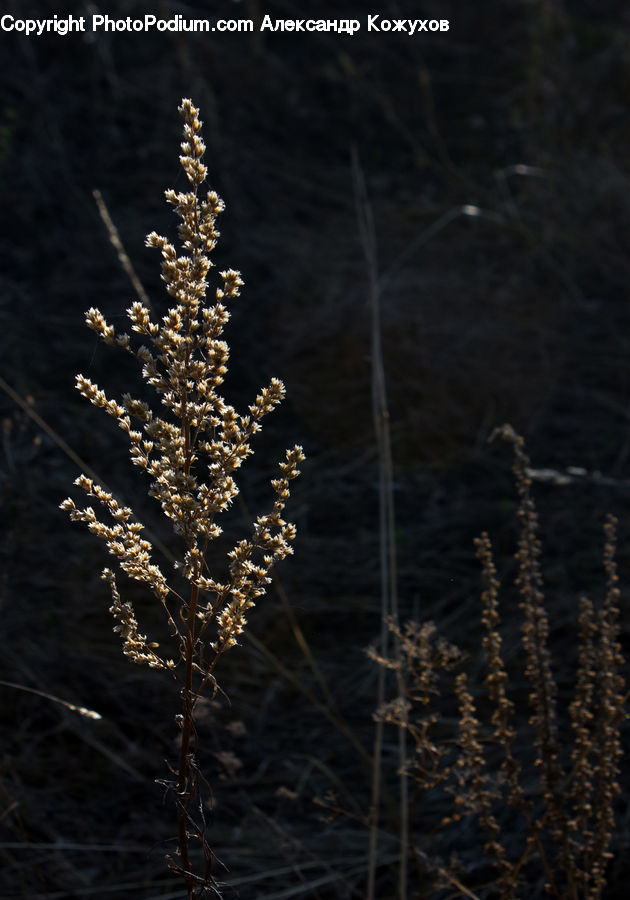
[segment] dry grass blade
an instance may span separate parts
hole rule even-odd
[[[44,431],[77,466],[87,473],[93,478],[98,480],[98,476],[72,449],[67,443],[27,402],[0,376],[0,386],[23,411]]]
[[[153,310],[149,299],[137,275],[129,257],[120,238],[119,233],[110,215],[107,207],[101,193],[98,189],[94,189],[92,193],[102,220],[106,227],[112,244],[117,252],[119,260],[130,280],[135,290],[139,300],[149,311]]]
[[[75,704],[44,691],[1,679],[0,684],[14,689],[23,691],[37,695],[56,703],[62,705],[69,710],[91,719],[101,719],[101,715],[97,712],[86,707]]]
[[[381,337],[380,293],[374,222],[364,177],[355,147],[353,149],[352,164],[358,228],[367,269],[371,329],[372,392],[373,418],[379,461],[379,538],[381,577],[381,653],[387,654],[388,621],[390,617],[398,624],[397,570],[393,481],[393,466],[386,379]],[[407,900],[408,840],[408,799],[406,731],[402,724],[398,729],[399,749],[400,824],[401,860],[399,874],[399,900]],[[374,899],[378,828],[381,797],[382,722],[377,721],[374,748],[374,770],[372,784],[372,819],[370,833],[370,863],[367,892],[369,900]],[[397,664],[395,670],[399,698],[406,696],[400,644],[397,634],[394,629],[394,655]],[[385,698],[385,667],[380,668],[377,692],[377,707],[382,706]]]

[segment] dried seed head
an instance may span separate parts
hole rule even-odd
[[[81,374],[77,376],[77,388],[86,399],[112,416],[129,438],[132,462],[146,472],[150,480],[149,493],[159,504],[186,548],[176,571],[191,583],[200,638],[208,628],[216,628],[216,640],[210,642],[218,655],[235,644],[244,627],[246,612],[265,591],[273,564],[291,553],[296,531],[281,515],[289,495],[289,485],[304,457],[301,446],[289,450],[272,485],[276,497],[270,512],[255,521],[251,538],[238,542],[229,555],[231,575],[224,585],[212,579],[205,558],[208,544],[222,533],[216,517],[230,507],[238,494],[234,473],[252,452],[251,439],[262,428],[262,420],[284,398],[284,385],[275,377],[255,398],[246,416],[238,414],[218,392],[227,372],[229,349],[221,334],[230,317],[225,304],[239,296],[243,282],[239,273],[231,268],[221,272],[214,305],[204,306],[212,264],[209,256],[219,236],[215,221],[225,205],[213,190],[200,199],[200,190],[207,174],[199,113],[189,99],[183,99],[179,110],[185,124],[180,161],[192,189],[187,192],[166,191],[166,200],[178,216],[181,254],[168,239],[152,231],[146,238],[147,246],[160,250],[162,278],[174,303],[158,323],[143,303],[135,300],[127,311],[132,330],[146,342],[135,349],[126,333],[119,336],[97,308],[88,309],[85,322],[108,344],[117,345],[138,358],[143,379],[154,389],[163,408],[161,416],[149,403],[126,392],[119,403]],[[149,586],[164,607],[185,654],[185,643],[167,604],[174,599],[188,607],[178,591],[169,586],[160,568],[151,562],[152,545],[140,536],[143,526],[103,488],[81,475],[76,484],[105,509],[114,524],[101,523],[92,507],[78,509],[70,498],[61,505],[74,521],[82,521],[103,540],[125,573]],[[173,669],[175,664],[157,657],[154,644],[139,633],[132,606],[120,600],[112,572],[105,570],[113,599],[112,611],[124,640],[124,652],[137,662]],[[212,597],[206,603],[197,596],[200,589]],[[204,663],[207,674],[216,660]]]

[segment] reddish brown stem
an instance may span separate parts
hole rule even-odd
[[[194,732],[193,713],[193,690],[192,685],[195,636],[194,632],[196,611],[198,599],[198,587],[193,585],[188,609],[187,630],[185,641],[185,680],[182,692],[182,732],[177,787],[178,799],[177,804],[180,858],[189,898],[192,898],[194,882],[192,876],[185,874],[191,872],[188,845],[187,808],[191,798],[192,780],[189,776],[190,767],[189,754],[191,738]]]

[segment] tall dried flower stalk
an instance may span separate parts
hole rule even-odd
[[[540,769],[541,784],[550,822],[555,829],[557,838],[566,828],[560,785],[563,773],[559,761],[559,750],[556,708],[557,687],[553,674],[548,646],[549,624],[544,602],[543,582],[540,565],[541,545],[538,535],[538,515],[530,491],[529,460],[524,450],[524,439],[507,424],[496,432],[504,439],[512,443],[515,455],[513,468],[519,500],[518,514],[520,529],[517,554],[518,572],[516,583],[521,595],[520,606],[524,614],[522,637],[526,660],[525,673],[531,685],[529,701],[532,712],[530,723],[534,728],[537,757],[536,764]]]
[[[238,542],[229,553],[229,573],[223,582],[215,579],[207,560],[209,546],[222,532],[216,518],[231,506],[239,491],[233,475],[251,453],[251,439],[261,428],[262,419],[284,398],[284,385],[276,378],[258,394],[245,416],[238,413],[218,393],[227,370],[228,344],[220,338],[230,315],[225,304],[238,296],[243,283],[238,271],[223,271],[213,306],[204,306],[211,253],[219,236],[214,223],[225,205],[213,190],[199,196],[207,175],[199,112],[187,98],[178,109],[185,123],[180,162],[192,189],[185,193],[166,190],[166,199],[179,217],[180,255],[166,238],[151,232],[146,245],[161,250],[162,278],[174,303],[160,322],[153,321],[145,304],[135,301],[127,311],[133,329],[145,342],[135,348],[128,334],[118,334],[95,307],[86,312],[86,323],[109,345],[117,346],[138,358],[144,380],[155,390],[166,412],[159,417],[145,401],[125,393],[120,402],[111,398],[84,376],[76,376],[79,393],[116,420],[129,439],[132,462],[146,471],[150,480],[149,494],[159,502],[181,541],[182,555],[175,566],[188,584],[186,592],[176,588],[151,559],[152,545],[141,536],[143,525],[105,489],[83,474],[75,482],[91,498],[95,498],[113,522],[102,522],[92,507],[78,508],[71,498],[61,503],[73,521],[81,521],[102,540],[127,576],[146,584],[164,609],[175,642],[175,658],[168,658],[140,630],[132,604],[121,600],[113,571],[107,567],[102,574],[110,586],[115,629],[123,638],[123,652],[134,662],[169,671],[181,686],[181,739],[179,761],[171,785],[178,817],[178,859],[169,857],[170,867],[184,879],[188,898],[220,895],[212,870],[213,854],[207,842],[201,804],[194,710],[204,688],[214,683],[214,670],[223,653],[237,644],[249,610],[266,590],[273,564],[290,553],[296,529],[282,517],[291,482],[304,456],[299,445],[288,451],[272,484],[276,498],[271,511],[256,518],[251,536]],[[191,864],[191,839],[199,840],[204,856],[203,873],[194,875]]]
[[[611,854],[609,848],[614,826],[613,802],[620,789],[618,778],[622,751],[619,730],[624,717],[624,699],[625,681],[621,673],[624,661],[619,640],[619,603],[620,595],[615,557],[617,520],[609,515],[605,525],[604,563],[607,577],[607,592],[597,622],[595,657],[597,714],[593,725],[594,773],[596,786],[593,801],[593,838],[587,845],[582,871],[590,885],[591,896],[599,898],[605,886],[605,869]]]

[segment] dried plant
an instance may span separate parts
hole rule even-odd
[[[162,279],[174,303],[158,324],[144,303],[135,301],[127,311],[132,329],[146,341],[136,348],[128,334],[118,334],[95,307],[86,312],[87,325],[105,341],[134,355],[141,365],[143,378],[158,395],[166,413],[159,417],[145,401],[125,394],[118,403],[81,374],[76,377],[79,393],[116,420],[129,439],[132,462],[149,474],[149,495],[158,500],[181,542],[181,557],[175,565],[188,590],[175,585],[152,560],[152,544],[141,536],[143,525],[105,489],[83,474],[75,482],[91,498],[95,498],[113,522],[102,522],[92,507],[78,508],[71,498],[61,503],[73,521],[81,521],[102,540],[127,576],[146,585],[164,609],[174,641],[173,659],[162,654],[158,645],[141,633],[131,601],[121,601],[113,570],[102,571],[113,595],[111,610],[123,642],[123,652],[134,662],[170,671],[181,687],[181,715],[177,717],[181,732],[179,761],[170,786],[177,807],[179,858],[169,857],[170,867],[184,879],[188,898],[221,895],[213,870],[213,855],[205,836],[194,714],[204,688],[215,684],[215,668],[223,653],[237,644],[249,611],[266,589],[273,564],[291,553],[296,528],[282,518],[291,480],[296,477],[304,454],[298,445],[288,452],[272,485],[276,499],[270,512],[255,519],[251,536],[238,542],[229,553],[229,572],[224,581],[217,581],[207,562],[209,544],[222,533],[216,518],[231,506],[239,491],[233,475],[252,451],[251,439],[261,428],[262,420],[284,397],[284,385],[276,378],[258,394],[245,416],[238,413],[218,393],[227,370],[228,346],[221,336],[229,315],[225,304],[238,296],[243,283],[237,271],[223,271],[214,306],[205,306],[210,256],[219,235],[214,223],[225,205],[213,190],[199,197],[207,173],[199,112],[186,98],[179,108],[185,126],[180,161],[192,189],[185,193],[166,190],[166,199],[180,218],[181,255],[167,239],[151,232],[146,243],[162,252]],[[205,855],[202,874],[192,872],[190,842],[197,838]]]
[[[411,835],[411,855],[425,872],[430,870],[439,884],[471,896],[510,898],[533,896],[531,880],[537,862],[547,893],[561,900],[601,900],[606,883],[605,875],[614,823],[614,801],[620,789],[617,781],[621,756],[620,728],[624,718],[624,662],[619,641],[619,586],[615,560],[616,520],[610,515],[605,522],[604,566],[607,584],[603,603],[598,613],[587,598],[580,600],[576,685],[567,716],[571,737],[563,742],[558,722],[557,689],[548,643],[549,623],[544,601],[537,513],[531,493],[530,467],[523,440],[509,425],[496,432],[514,446],[519,528],[516,584],[520,594],[525,675],[529,686],[529,735],[517,745],[516,705],[507,696],[508,675],[502,653],[498,599],[500,586],[487,533],[476,540],[477,555],[482,567],[483,649],[487,670],[485,685],[492,712],[490,724],[481,722],[465,672],[457,675],[454,686],[458,710],[457,733],[449,735],[434,699],[445,692],[444,675],[458,660],[457,650],[437,636],[435,625],[408,623],[403,630],[391,622],[401,644],[407,694],[383,705],[376,716],[408,729],[417,747],[408,772],[416,783],[416,798],[439,785],[453,798],[453,811],[440,822],[443,827],[473,816],[486,836],[483,851],[494,870],[492,881],[474,885],[474,892],[461,884],[461,876],[438,861],[432,864],[419,836]],[[387,669],[400,665],[371,651],[369,655]],[[518,757],[516,747],[526,747],[533,744],[533,759]],[[518,836],[525,834],[523,846],[518,850]],[[514,825],[509,834],[505,826],[508,820]]]

